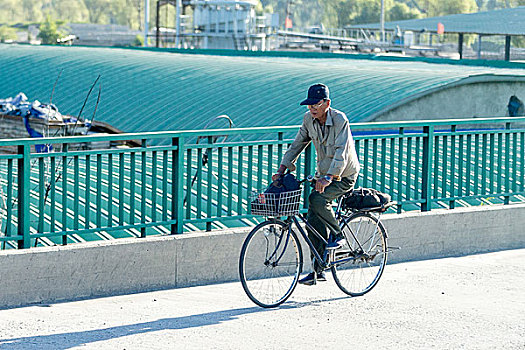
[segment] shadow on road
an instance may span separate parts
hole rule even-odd
[[[265,309],[258,307],[254,307],[226,310],[172,318],[165,318],[154,321],[106,328],[93,330],[45,335],[41,335],[0,340],[0,349],[48,349],[63,350],[100,341],[104,341],[117,338],[138,334],[172,329],[173,330],[205,326],[217,324],[235,319],[239,316],[259,312],[270,312],[278,310],[294,309],[308,306],[313,304],[348,298],[346,297],[339,297],[330,299],[314,300],[303,302],[288,302],[275,309]]]

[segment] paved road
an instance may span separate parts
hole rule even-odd
[[[299,286],[288,303],[277,309],[265,310],[254,306],[244,294],[240,283],[234,283],[161,291],[139,294],[4,310],[0,311],[0,349],[278,349],[311,349],[320,344],[321,348],[340,349],[525,349],[525,249],[471,256],[388,265],[378,286],[367,295],[357,298],[346,297],[337,288],[332,280],[313,287]]]

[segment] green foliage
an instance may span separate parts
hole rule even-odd
[[[476,12],[478,8],[475,0],[443,0],[438,2],[440,4],[439,9],[441,13],[440,15],[444,15],[462,13],[469,13]]]
[[[262,15],[265,13],[274,13],[274,10],[272,5],[266,5],[265,7],[261,1],[262,0],[257,0],[257,3],[255,7],[255,11],[258,16]]]
[[[421,11],[425,13],[426,17],[431,17],[442,16],[452,14],[467,13],[476,12],[478,9],[478,5],[475,0],[420,0],[416,1]]]
[[[7,24],[31,22],[41,23],[46,20],[46,15],[50,15],[54,19],[66,22],[84,22],[104,24],[116,24],[125,25],[133,29],[139,29],[143,28],[144,0],[0,0],[0,12],[3,16],[1,21],[8,21]],[[288,4],[293,21],[294,29],[305,29],[311,26],[323,24],[327,28],[341,28],[347,25],[380,21],[380,6],[381,0],[259,0],[256,9],[257,14],[277,12],[283,26],[286,16]],[[510,7],[525,6],[525,0],[384,0],[385,6],[385,20],[389,21],[439,16],[450,14],[475,12]],[[162,22],[170,21],[164,25],[173,26],[175,10],[172,6],[166,6],[161,12]],[[151,27],[155,20],[156,0],[150,0]]]
[[[263,6],[261,2],[261,1],[258,0],[256,5],[255,7],[255,11],[258,16],[262,15],[264,11],[263,10]]]
[[[381,0],[327,0],[325,3],[325,11],[335,17],[335,26],[325,22],[326,27],[343,27],[347,25],[369,23],[375,23],[380,21]],[[416,8],[410,8],[407,4],[391,0],[384,0],[385,14],[385,21],[390,21],[410,19],[421,18],[422,14]],[[326,22],[330,21],[330,17],[325,17]]]
[[[525,48],[525,38],[522,36],[516,37],[518,36],[514,36],[512,37],[511,38],[511,46],[515,48]]]
[[[57,23],[51,19],[51,15],[47,15],[46,20],[40,26],[40,32],[38,36],[42,41],[43,44],[53,45],[57,45],[57,41],[62,35],[58,30]]]
[[[9,21],[10,24],[23,22],[35,22],[40,23],[44,21],[47,15],[65,22],[82,23],[118,24],[127,25],[131,28],[140,29],[143,20],[144,8],[144,0],[0,0],[0,11],[3,21]],[[150,0],[150,13],[155,14],[156,0]]]
[[[380,22],[381,0],[359,0],[354,2],[355,6],[355,11],[353,15],[353,23],[357,24],[377,22]],[[391,7],[393,1],[389,0],[384,1],[385,10]],[[386,12],[389,11],[385,11],[385,21],[386,19]],[[350,0],[345,3],[349,4]]]
[[[144,39],[142,35],[136,35],[136,36],[133,42],[132,46],[138,47],[142,47],[144,44]]]
[[[60,0],[58,1],[54,1],[54,11],[52,12],[52,16],[66,22],[78,23],[79,22],[86,22],[89,16],[89,12],[84,1],[74,0]]]
[[[17,39],[17,36],[15,28],[13,28],[3,25],[4,26],[0,26],[0,42],[5,43],[3,42],[9,41],[13,41]]]
[[[492,10],[500,8],[511,8],[519,6],[525,6],[525,0],[476,0],[481,11],[482,10]]]
[[[417,9],[410,7],[404,3],[395,3],[388,12],[388,20],[391,21],[406,20],[413,19],[417,19],[422,17],[422,13]]]

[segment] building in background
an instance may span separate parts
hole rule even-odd
[[[270,49],[269,40],[279,27],[279,19],[277,14],[267,14],[263,16],[257,16],[255,12],[256,1],[250,0],[203,0],[181,1],[159,0],[156,4],[156,21],[153,33],[148,33],[149,39],[154,41],[156,47],[192,48],[207,49],[264,50]],[[163,18],[161,11],[167,14],[170,7],[174,8],[175,19]],[[175,23],[174,27],[170,27],[169,23]]]

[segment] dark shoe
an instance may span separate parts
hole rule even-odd
[[[298,281],[300,284],[309,285],[307,286],[315,285],[318,281],[322,282],[326,281],[326,276],[324,272],[317,273],[313,272]]]
[[[301,284],[311,286],[311,285],[315,285],[317,281],[317,277],[315,272],[312,272],[303,278],[298,281]]]
[[[326,281],[326,275],[324,271],[323,271],[319,273],[317,273],[317,281],[321,281],[322,282]]]
[[[336,236],[334,241],[333,242],[329,242],[326,246],[326,249],[336,249],[341,247],[346,244],[346,240],[342,234]]]

